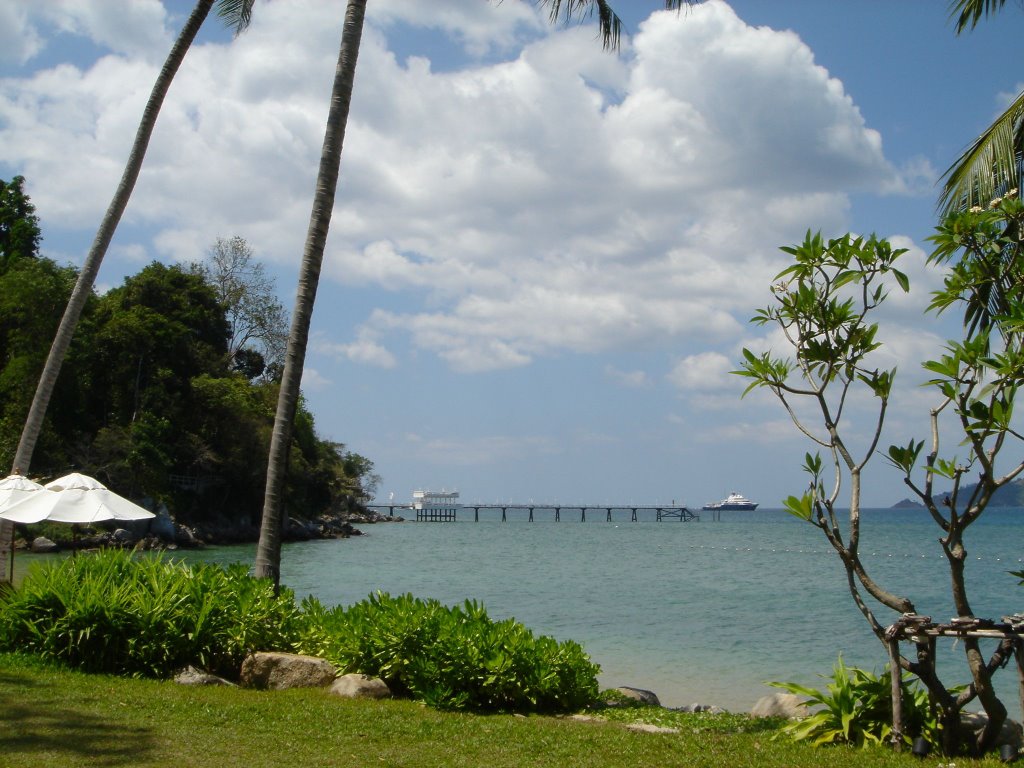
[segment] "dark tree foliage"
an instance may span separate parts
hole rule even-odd
[[[16,176],[9,182],[0,179],[0,273],[5,272],[12,261],[25,258],[37,258],[39,249],[39,244],[42,238],[34,206],[24,192],[24,177]]]
[[[165,503],[179,520],[244,531],[258,522],[278,385],[260,374],[264,359],[255,349],[230,355],[231,326],[216,284],[192,268],[152,263],[101,297],[93,296],[87,304],[55,391],[33,462],[33,475],[48,478],[75,469],[95,476],[123,495]],[[36,252],[39,231],[30,200],[21,192],[21,178],[2,186],[1,235],[20,231],[23,247],[4,252],[0,278],[0,461],[11,463],[38,378],[78,273],[71,267],[61,267]],[[303,405],[292,449],[288,482],[296,493],[287,510],[292,516],[309,517],[365,500],[374,480],[371,462],[316,434],[312,416]]]

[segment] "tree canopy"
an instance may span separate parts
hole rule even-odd
[[[271,379],[240,372],[232,347],[238,308],[274,298],[267,280],[239,281],[229,302],[214,273],[191,265],[169,265],[153,262],[102,296],[90,295],[45,421],[33,464],[33,474],[48,477],[76,469],[96,476],[122,494],[164,503],[184,522],[253,525],[258,517],[278,384]],[[12,249],[0,272],[0,460],[11,462],[47,351],[78,275],[73,267],[60,266],[37,252],[38,236],[32,248]],[[372,462],[317,434],[313,415],[300,403],[287,478],[289,515],[307,517],[362,501],[372,492]],[[0,210],[7,231],[39,232],[32,206],[18,179],[0,186],[5,192]],[[262,277],[263,269],[246,250],[246,270]]]

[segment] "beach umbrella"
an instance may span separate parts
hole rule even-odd
[[[19,474],[12,474],[0,481],[0,510],[4,510],[16,503],[26,498],[33,493],[42,490],[43,486]]]
[[[111,491],[94,478],[75,472],[48,483],[40,490],[30,494],[0,511],[0,519],[18,523],[35,523],[45,521],[79,524],[84,524],[109,520],[122,521],[154,518],[154,514]]]

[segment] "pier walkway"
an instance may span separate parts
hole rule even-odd
[[[570,512],[579,512],[579,522],[586,522],[588,512],[595,513],[605,512],[605,521],[613,522],[613,512],[629,513],[631,522],[638,522],[638,512],[654,512],[656,521],[673,520],[684,522],[700,520],[700,514],[684,506],[666,505],[636,505],[632,504],[608,505],[546,504],[524,503],[467,503],[441,508],[428,508],[416,509],[412,503],[400,504],[387,503],[385,504],[367,504],[367,508],[381,512],[387,510],[388,516],[394,516],[396,510],[416,510],[416,521],[449,522],[456,522],[459,510],[472,510],[474,514],[474,522],[480,522],[480,510],[501,511],[501,522],[507,522],[509,510],[523,510],[528,512],[527,522],[535,522],[535,512],[547,514],[553,512],[553,520],[559,523],[563,511]]]

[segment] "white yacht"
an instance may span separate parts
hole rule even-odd
[[[739,510],[752,511],[756,510],[758,503],[750,500],[738,493],[732,491],[727,498],[717,502],[712,502],[707,504],[702,507],[703,510]]]

